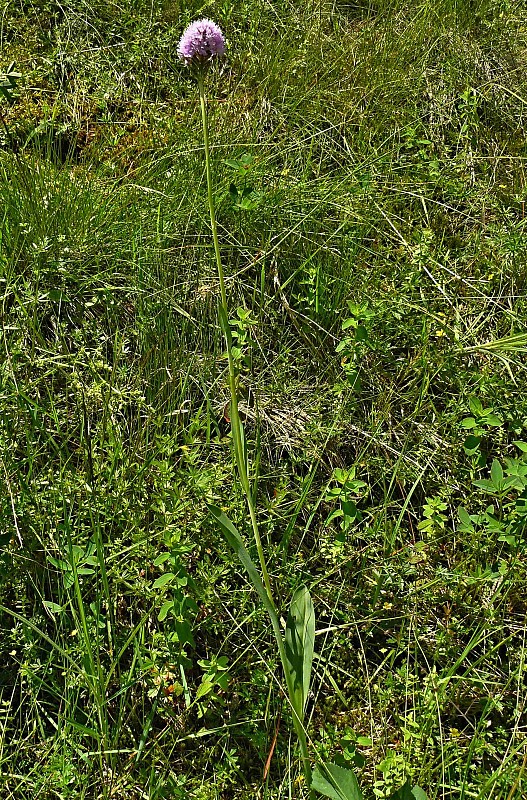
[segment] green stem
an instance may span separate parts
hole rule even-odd
[[[232,338],[228,318],[228,309],[224,273],[222,264],[218,237],[213,194],[209,144],[207,110],[203,72],[199,72],[198,77],[205,155],[208,202],[215,255],[220,286],[220,323],[226,342],[228,361],[229,383],[231,399],[231,425],[236,466],[247,502],[252,529],[257,550],[265,589],[271,605],[275,613],[270,617],[286,679],[287,688],[290,699],[294,697],[294,688],[273,597],[257,521],[254,499],[249,479],[248,466],[243,428],[239,413],[236,385],[236,370],[232,350]],[[292,702],[291,704],[294,728],[299,742],[304,775],[309,791],[310,797],[314,798],[314,793],[311,789],[312,774],[306,735],[303,722],[296,713]]]
[[[205,154],[209,212],[220,287],[220,321],[227,347],[229,380],[229,384],[231,399],[231,422],[235,459],[242,487],[247,500],[250,519],[257,550],[264,583],[271,604],[275,607],[256,516],[256,512],[248,473],[242,424],[239,416],[238,401],[236,386],[236,371],[232,351],[232,339],[228,319],[228,309],[224,273],[221,258],[215,213],[212,184],[207,114],[203,73],[199,72],[198,78]]]

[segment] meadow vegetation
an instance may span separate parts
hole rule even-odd
[[[307,720],[310,752],[355,769],[367,800],[387,798],[409,778],[433,800],[519,800],[527,796],[527,471],[526,322],[527,6],[523,0],[231,0],[203,4],[194,0],[3,0],[0,19],[1,71],[13,62],[20,75],[14,104],[1,101],[0,154],[0,797],[9,800],[184,800],[307,798],[267,615],[206,508],[211,503],[223,508],[252,546],[244,498],[233,466],[226,353],[217,316],[219,288],[209,223],[199,101],[194,80],[175,55],[182,29],[198,16],[211,16],[229,41],[227,61],[208,75],[208,95],[216,209],[235,347],[240,407],[252,460],[251,476],[273,591],[284,610],[300,583],[309,586],[316,613],[316,656]]]

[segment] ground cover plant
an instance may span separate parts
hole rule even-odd
[[[217,313],[220,290],[209,220],[199,97],[194,79],[176,57],[181,32],[195,18],[209,15],[222,26],[228,45],[226,61],[207,76],[214,202],[227,292],[240,415],[251,456],[250,479],[273,593],[283,619],[299,586],[308,586],[316,617],[315,650],[305,721],[311,760],[354,769],[366,798],[388,798],[402,786],[419,784],[430,798],[523,798],[527,792],[527,745],[525,712],[527,407],[525,397],[525,129],[527,8],[510,0],[405,0],[200,3],[122,0],[121,4],[14,0],[3,4],[0,26],[2,61],[0,304],[2,355],[0,366],[0,796],[8,798],[307,798],[284,681],[265,610],[207,508],[219,507],[241,532],[256,563],[244,495],[234,468],[228,362]]]

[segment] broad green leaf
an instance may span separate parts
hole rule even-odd
[[[214,689],[214,684],[208,679],[204,679],[198,688],[196,694],[196,701],[203,697],[210,693]]]
[[[483,406],[480,400],[474,396],[469,399],[469,407],[472,413],[476,416],[480,416],[483,412]]]
[[[69,589],[73,585],[75,581],[74,574],[72,570],[69,570],[64,572],[62,578],[63,578],[63,582],[65,589]]]
[[[485,479],[473,481],[473,485],[486,491],[491,493],[495,491],[497,487],[496,487],[495,483],[491,480]]]
[[[498,427],[502,425],[503,423],[502,419],[498,416],[494,414],[490,414],[486,417],[485,422],[489,425],[494,427]]]
[[[153,562],[154,566],[159,566],[161,565],[170,558],[170,553],[168,552],[162,552]]]
[[[63,571],[70,571],[71,568],[69,563],[61,559],[56,559],[53,557],[48,555],[48,559],[52,565],[59,569]]]
[[[468,454],[473,454],[476,449],[480,446],[481,442],[481,437],[477,436],[471,434],[471,435],[467,436],[463,444],[465,451],[468,451]]]
[[[285,652],[294,695],[291,699],[298,717],[302,721],[309,691],[314,650],[315,622],[313,604],[307,587],[301,586],[294,594],[286,623],[285,642]]]
[[[223,163],[232,168],[237,170],[240,168],[241,164],[238,160],[234,159],[224,159]]]
[[[169,600],[171,601],[166,601],[162,606],[158,615],[158,619],[159,621],[163,621],[166,617],[169,611],[173,608],[174,604],[173,600]]]
[[[506,543],[512,547],[515,547],[517,543],[517,537],[511,534],[503,534],[498,537],[498,541],[506,542]]]
[[[361,736],[357,736],[356,741],[357,745],[364,747],[368,747],[368,748],[372,747],[372,741],[370,737]]]
[[[181,644],[188,644],[194,647],[194,639],[191,626],[188,620],[182,619],[176,619],[174,623],[174,633],[171,640],[179,642]]]
[[[152,585],[152,589],[156,589],[161,588],[165,586],[173,580],[175,576],[172,572],[166,572],[157,578]]]
[[[403,786],[398,789],[392,794],[390,795],[389,800],[415,800],[411,792],[411,788],[408,780]]]
[[[313,773],[312,784],[311,788],[314,789],[324,796],[336,800],[363,800],[363,796],[354,773],[350,770],[344,768],[332,763],[327,763],[316,767]]]

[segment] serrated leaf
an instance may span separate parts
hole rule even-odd
[[[513,442],[516,447],[522,452],[527,454],[527,442],[519,441],[517,440]]]
[[[313,775],[311,788],[314,789],[324,796],[336,800],[363,800],[363,796],[354,773],[350,770],[344,768],[332,763],[327,763],[315,768]]]
[[[294,688],[294,696],[290,698],[299,719],[303,720],[305,707],[309,692],[313,657],[314,653],[315,619],[313,606],[310,594],[306,586],[302,586],[296,590],[292,600],[286,624],[285,641],[285,651],[292,684]]]
[[[174,573],[166,572],[155,580],[152,586],[152,589],[157,589],[161,588],[165,586],[172,581],[175,577]]]

